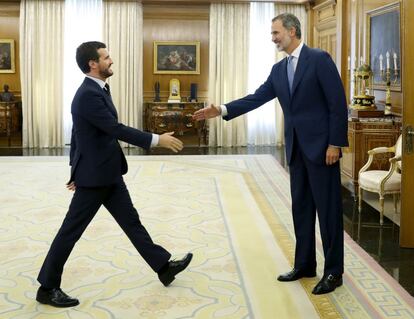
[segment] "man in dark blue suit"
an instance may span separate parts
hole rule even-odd
[[[102,205],[110,212],[140,254],[153,270],[157,273],[160,280],[166,287],[175,279],[175,275],[184,270],[191,261],[192,254],[188,253],[182,260],[170,261],[171,254],[162,247],[154,243],[145,228],[141,223],[137,212],[134,207],[122,176],[128,169],[126,160],[118,141],[119,140],[147,149],[156,145],[178,152],[183,148],[182,142],[172,136],[173,132],[157,135],[141,131],[118,122],[117,112],[111,98],[108,85],[104,81],[113,74],[111,67],[113,63],[104,44],[100,42],[86,42],[79,46],[76,53],[76,58],[78,65],[86,77],[76,93],[71,107],[73,125],[70,154],[71,176],[67,186],[69,190],[75,191],[67,214],[52,244],[38,276],[41,286],[37,291],[36,301],[58,307],[69,307],[78,305],[79,301],[66,295],[60,288],[63,267],[77,241]]]
[[[252,110],[277,97],[284,111],[286,152],[290,171],[292,210],[296,240],[294,269],[278,277],[278,281],[293,281],[305,277],[316,277],[315,224],[317,211],[325,258],[324,275],[312,292],[317,295],[330,292],[342,284],[343,264],[343,223],[339,159],[340,157],[340,147],[347,146],[347,107],[343,86],[336,67],[328,53],[317,49],[312,49],[301,43],[301,30],[299,20],[292,14],[284,13],[272,19],[272,40],[277,46],[278,50],[286,52],[288,57],[274,65],[268,78],[253,94],[220,106],[212,105],[195,113],[193,119],[202,120],[222,115],[225,120],[229,120]]]

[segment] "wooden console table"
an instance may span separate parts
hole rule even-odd
[[[0,133],[5,133],[8,141],[8,146],[11,147],[11,141],[12,133],[19,131],[21,128],[21,105],[20,101],[12,101],[10,102],[0,102]]]
[[[361,119],[349,118],[348,123],[348,137],[349,147],[343,149],[343,156],[341,160],[341,165],[342,181],[345,186],[351,186],[355,196],[357,196],[358,180],[358,175],[359,171],[368,159],[368,150],[382,146],[393,146],[401,133],[401,122],[396,119],[380,118],[371,118]],[[390,153],[380,156],[376,156],[371,168],[374,169],[389,169],[389,164],[388,159],[394,155]]]
[[[207,130],[205,121],[196,122],[191,118],[194,112],[204,107],[204,102],[181,102],[177,103],[157,102],[144,102],[144,130],[154,133],[161,134],[167,132],[174,131],[179,135],[183,135],[187,132],[197,134],[199,141],[199,145],[201,145],[202,141],[207,145]]]

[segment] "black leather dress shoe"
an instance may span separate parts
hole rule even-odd
[[[48,290],[47,290],[42,287],[40,287],[37,292],[36,299],[39,302],[43,304],[47,304],[56,307],[72,307],[78,305],[79,305],[79,300],[74,298],[69,297],[68,295],[63,292],[60,288],[55,288]]]
[[[316,295],[325,294],[333,291],[338,287],[342,285],[343,283],[342,275],[336,275],[328,274],[330,275],[325,275],[314,288],[312,292],[312,293]]]
[[[159,280],[163,283],[164,286],[168,286],[175,278],[175,274],[176,275],[182,271],[188,266],[192,259],[193,255],[192,253],[188,253],[183,259],[176,261],[169,261],[167,266],[163,270],[158,273]]]
[[[287,282],[291,281],[295,281],[301,278],[306,277],[315,277],[316,275],[316,271],[314,270],[302,270],[294,268],[291,271],[284,274],[279,275],[277,279],[278,281]]]

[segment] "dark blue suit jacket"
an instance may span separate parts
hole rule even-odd
[[[86,77],[74,96],[71,108],[73,123],[70,154],[71,176],[70,181],[75,181],[76,186],[83,187],[107,186],[122,181],[122,175],[126,173],[128,169],[126,160],[118,141],[121,140],[126,142],[146,149],[150,148],[152,137],[151,133],[143,132],[134,128],[126,126],[118,122],[117,112],[110,96],[94,81]]]
[[[295,133],[300,147],[308,159],[317,164],[325,165],[326,151],[328,145],[341,146],[348,146],[347,129],[347,108],[346,99],[342,83],[336,67],[329,54],[318,49],[313,49],[304,45],[300,54],[295,73],[291,94],[288,86],[287,71],[287,58],[274,65],[268,79],[257,89],[255,93],[226,104],[228,115],[223,118],[229,120],[254,109],[274,98],[278,98],[284,112],[285,126],[285,137],[287,161],[291,162],[294,138]]]

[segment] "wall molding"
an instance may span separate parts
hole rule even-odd
[[[0,17],[19,17],[20,15],[20,6],[19,2],[0,2]]]

